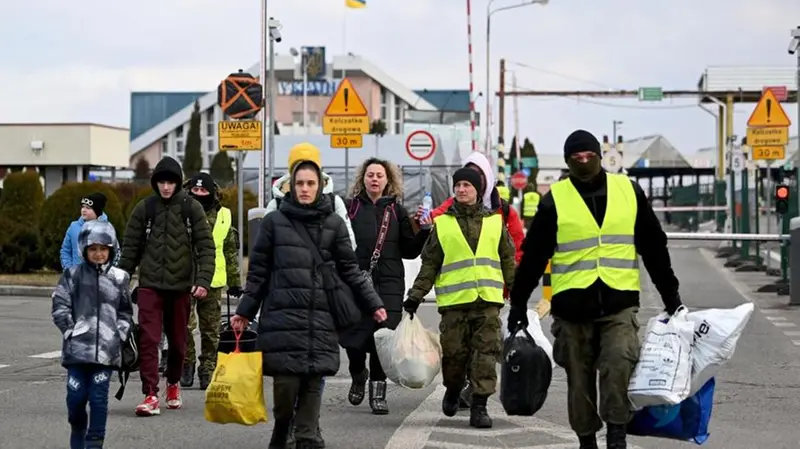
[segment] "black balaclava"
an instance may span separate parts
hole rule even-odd
[[[602,155],[599,141],[590,132],[583,130],[577,130],[570,134],[567,138],[564,145],[564,157],[571,175],[582,181],[589,181],[599,174],[602,169],[601,164]],[[590,159],[585,162],[580,162],[570,158],[573,154],[588,151],[596,154],[596,157]]]
[[[107,198],[104,194],[99,192],[95,192],[81,199],[81,205],[90,207],[98,218],[102,215],[107,202]]]
[[[216,199],[216,186],[212,177],[206,173],[198,173],[190,179],[188,187],[190,195],[198,201],[203,206],[206,211],[210,210],[214,206]],[[210,193],[207,195],[195,195],[190,190],[195,187],[203,187]]]

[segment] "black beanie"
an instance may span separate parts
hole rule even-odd
[[[107,202],[107,199],[105,195],[99,192],[95,192],[81,199],[81,205],[89,207],[94,211],[97,217],[99,217],[102,215]]]
[[[587,131],[579,129],[570,134],[567,138],[564,145],[564,156],[565,160],[570,158],[573,154],[586,151],[590,151],[602,157],[601,147],[599,142],[594,135]]]
[[[458,182],[463,181],[469,182],[478,192],[482,192],[482,187],[481,178],[480,174],[475,170],[471,168],[463,167],[457,170],[453,175],[453,189]]]
[[[215,182],[211,175],[206,173],[198,173],[190,179],[188,187],[190,191],[193,187],[203,187],[208,191],[211,198],[214,198],[216,194],[216,187]]]

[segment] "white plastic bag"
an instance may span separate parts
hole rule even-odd
[[[557,366],[553,360],[553,348],[551,343],[544,334],[538,314],[532,310],[527,310],[527,318],[529,323],[527,329],[528,333],[532,336],[537,346],[541,347],[547,354],[551,362],[552,367],[554,368]],[[503,308],[500,317],[503,342],[509,338],[508,323],[508,317],[510,312],[510,308]]]
[[[687,319],[687,309],[683,306],[672,316],[663,313],[649,320],[639,359],[629,383],[628,394],[633,410],[638,410],[646,406],[678,404],[690,396],[692,365],[692,347],[694,324]]]
[[[709,309],[692,312],[687,315],[687,319],[694,324],[694,336],[692,361],[693,365],[691,395],[698,391],[710,378],[714,377],[724,363],[732,358],[738,341],[754,310],[754,304],[746,303],[735,308],[729,309]]]
[[[401,321],[394,331],[387,329],[380,329],[374,333],[374,337],[379,360],[389,380],[399,385],[412,389],[421,389],[431,384],[440,371],[442,351],[438,335],[426,329],[418,318],[413,319],[405,312]]]

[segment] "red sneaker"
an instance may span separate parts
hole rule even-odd
[[[149,395],[145,397],[144,401],[137,406],[135,410],[136,415],[142,417],[147,417],[151,416],[160,415],[159,400],[157,396],[153,395]]]
[[[179,384],[168,384],[166,391],[166,400],[168,409],[173,410],[182,408],[182,402],[180,389]]]

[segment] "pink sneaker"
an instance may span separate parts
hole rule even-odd
[[[144,401],[137,406],[135,410],[136,415],[142,417],[147,417],[151,416],[160,415],[159,400],[157,396],[153,395],[149,395],[145,397]]]
[[[180,389],[179,384],[167,384],[166,395],[167,409],[174,410],[182,408],[182,402]]]

